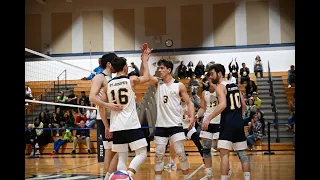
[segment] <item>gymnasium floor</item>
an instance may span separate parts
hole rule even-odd
[[[63,155],[43,155],[39,158],[29,158],[29,156],[25,156],[26,165],[25,168],[25,179],[34,180],[48,179],[65,180],[103,179],[105,173],[103,169],[103,163],[98,163],[97,156],[93,154],[89,155],[82,154],[74,155],[65,154]],[[264,155],[262,151],[257,152],[248,152],[251,165],[252,180],[295,180],[295,156],[294,151],[275,151],[275,155]],[[154,180],[154,153],[149,153],[147,159],[141,166],[134,178],[134,180]],[[197,152],[189,152],[188,157],[190,165],[190,174],[195,172],[191,179],[194,180],[200,180],[204,175],[204,168],[197,169],[202,165],[202,161]],[[241,165],[235,153],[230,156],[231,168],[233,173],[230,179],[233,180],[243,180],[243,174],[241,169]],[[183,179],[182,173],[179,167],[179,162],[177,170],[163,170],[163,180],[168,180]],[[213,156],[213,173],[215,179],[220,179],[220,159],[219,154]],[[164,159],[165,163],[169,162],[169,154],[167,153]],[[130,156],[127,163],[128,164],[132,158],[132,156]]]

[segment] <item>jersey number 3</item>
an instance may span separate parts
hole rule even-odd
[[[240,104],[240,100],[239,96],[240,96],[239,92],[233,93],[235,94],[231,93],[229,97],[231,106],[230,104],[230,110],[234,110],[235,108],[235,103],[238,108],[242,107],[241,106]]]
[[[166,103],[167,103],[168,99],[168,96],[164,96],[163,98],[163,102]]]
[[[119,103],[122,104],[127,104],[128,102],[128,97],[127,92],[129,91],[125,88],[122,88],[118,89],[117,96],[118,94],[118,100],[117,100],[113,103],[117,104]],[[116,95],[114,90],[112,90],[111,93],[113,97],[113,100],[115,100],[115,95]]]

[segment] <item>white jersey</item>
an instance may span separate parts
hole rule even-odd
[[[96,104],[97,112],[97,119],[100,120],[102,119],[100,115],[99,108],[98,104],[97,106]],[[107,81],[111,80],[111,77],[103,73],[102,73],[105,77]],[[107,117],[110,118],[110,110],[107,110]],[[100,89],[100,92],[102,95],[103,91],[103,85]]]
[[[204,97],[206,104],[206,110],[204,114],[204,119],[212,113],[216,107],[218,103],[218,100],[216,96],[216,92],[211,93],[208,91],[204,91],[205,95]],[[221,117],[220,113],[219,115],[215,117],[215,118],[210,121],[210,124],[220,124],[220,115]]]
[[[182,121],[182,123],[183,129],[187,129],[190,123],[188,120],[189,119],[187,114],[184,112],[187,112],[188,109],[186,104],[184,102],[181,106]]]
[[[121,76],[111,79],[108,83],[108,93],[107,91],[109,103],[110,102],[114,101],[115,99],[117,104],[122,104],[124,107],[122,111],[111,111],[110,120],[110,132],[125,130],[142,128],[141,127],[141,126],[136,109],[135,94],[132,89],[129,77],[127,76]]]
[[[157,115],[155,127],[171,127],[182,126],[182,120],[181,107],[180,102],[181,104],[181,99],[179,93],[179,83],[176,79],[171,85],[167,85],[162,81],[164,80],[159,80],[158,87],[156,91],[155,97],[157,106]]]

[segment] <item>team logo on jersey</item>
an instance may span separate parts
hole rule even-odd
[[[32,175],[32,177],[25,178],[25,179],[32,180],[50,179],[57,179],[55,180],[64,179],[68,179],[70,178],[74,180],[78,180],[76,179],[82,180],[86,179],[97,180],[99,179],[100,180],[104,178],[104,176],[100,175],[81,174],[50,174],[48,175],[43,174],[39,175]]]

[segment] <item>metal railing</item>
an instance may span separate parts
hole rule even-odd
[[[48,93],[52,87],[53,85],[53,100],[54,102],[56,98],[56,94],[58,91],[59,93],[59,85],[64,83],[65,88],[67,89],[67,74],[66,69],[60,73],[57,77],[57,82],[55,81],[53,81],[48,85],[44,88],[44,92],[41,93],[34,99],[42,101],[43,100],[48,101]],[[47,111],[47,104],[40,104],[40,111],[44,111],[43,110]],[[34,106],[32,110],[31,109],[30,114],[34,116],[36,111],[36,106]],[[58,88],[58,90],[56,93],[56,84]],[[60,77],[63,75],[64,75],[64,77]],[[27,113],[25,113],[26,115],[27,118]],[[62,83],[59,81],[63,81]],[[45,106],[45,108],[42,107]]]
[[[269,89],[270,95],[272,99],[271,105],[272,107],[272,112],[274,112],[274,118],[273,123],[275,123],[274,128],[276,129],[276,133],[277,137],[276,138],[276,142],[280,142],[279,134],[278,121],[278,113],[276,99],[276,95],[274,90],[272,74],[271,73],[269,61],[268,62],[268,81],[270,85]]]
[[[61,73],[60,74],[57,78],[58,91],[59,93],[60,84],[60,80],[63,81],[64,80],[65,89],[67,89],[67,74],[66,69]],[[64,74],[65,76],[61,78],[60,76]]]

